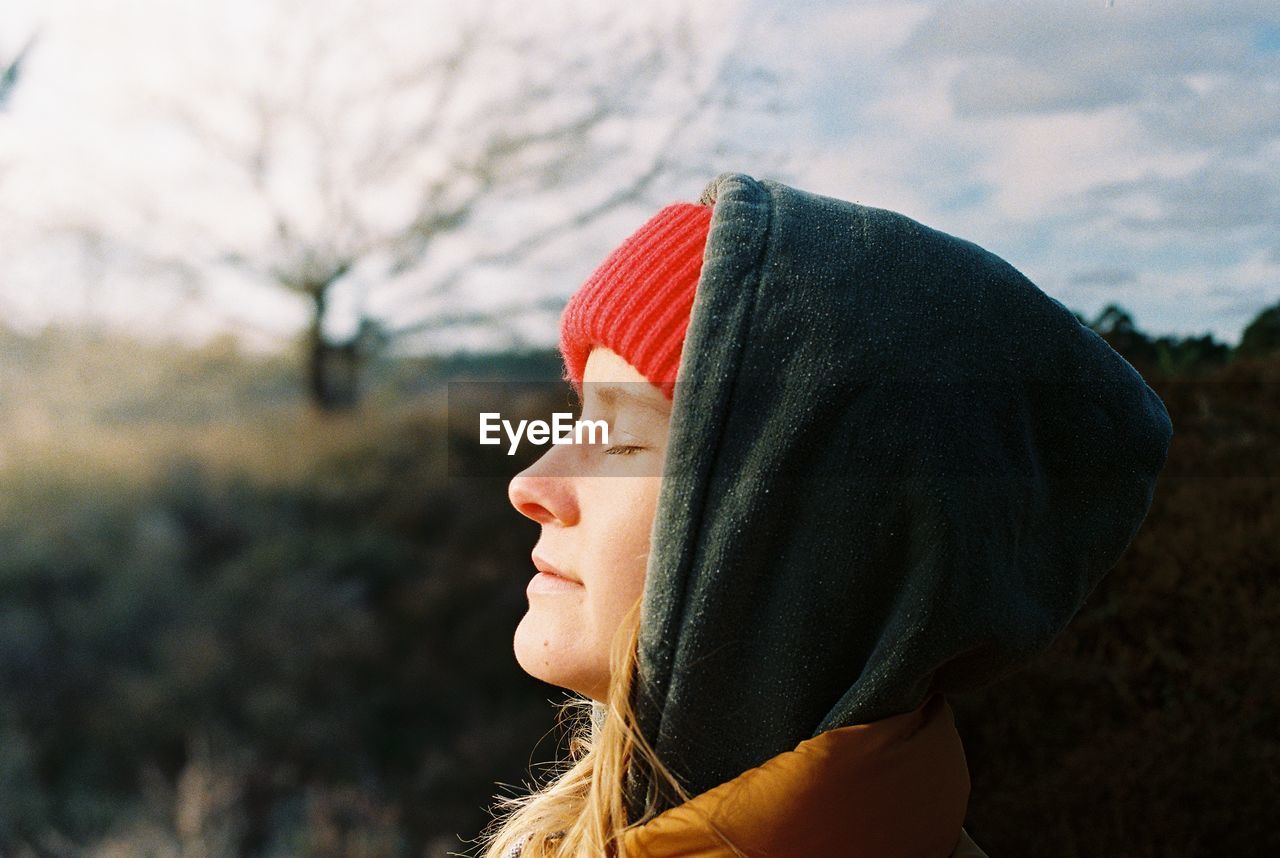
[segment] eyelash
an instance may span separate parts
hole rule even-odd
[[[629,455],[645,448],[635,445],[615,445],[604,451],[606,454]]]

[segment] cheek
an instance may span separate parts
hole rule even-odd
[[[610,510],[609,518],[601,520],[603,543],[599,556],[603,562],[596,580],[602,601],[609,603],[611,614],[626,610],[634,598],[638,598],[642,590],[650,547],[653,518],[656,508],[658,478],[609,478],[618,481],[644,480],[642,484],[627,486],[622,490],[611,492],[611,497],[599,499],[600,510]]]

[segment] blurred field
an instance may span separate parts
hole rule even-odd
[[[496,782],[518,784],[557,747],[551,704],[564,693],[523,675],[510,652],[537,528],[508,507],[503,479],[446,479],[442,382],[469,367],[407,360],[374,367],[362,409],[320,420],[305,404],[290,361],[244,357],[225,342],[190,353],[53,331],[38,339],[0,335],[0,855],[264,855],[433,856],[463,850],[484,824]],[[1280,354],[1175,378],[1140,365],[1171,411],[1176,432],[1170,462],[1139,538],[1052,651],[1028,670],[954,703],[974,778],[969,830],[992,856],[1270,855],[1280,848],[1272,817],[1280,782],[1280,648],[1278,644],[1280,553]],[[554,354],[511,358],[503,370],[524,365],[530,378],[556,378]]]
[[[523,675],[511,654],[511,635],[524,607],[523,583],[536,527],[522,528],[499,481],[445,479],[443,390],[429,381],[466,374],[466,367],[417,362],[408,372],[420,387],[409,406],[395,373],[374,372],[367,407],[356,413],[319,418],[306,406],[291,362],[244,359],[223,344],[187,354],[106,338],[87,343],[55,332],[45,344],[8,337],[0,393],[0,794],[0,855],[441,855],[481,828],[496,779],[518,782],[547,723],[555,690]]]

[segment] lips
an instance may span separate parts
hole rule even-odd
[[[558,568],[537,555],[533,553],[532,558],[533,564],[538,571],[556,576],[577,583],[582,583],[579,579],[562,571]]]

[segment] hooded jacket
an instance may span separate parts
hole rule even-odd
[[[1132,540],[1148,511],[1173,433],[1165,405],[1129,363],[1063,305],[994,253],[902,215],[731,172],[708,183],[699,202],[715,206],[675,387],[667,451],[643,593],[635,699],[640,730],[702,808],[720,805],[711,790],[750,796],[753,781],[773,784],[739,803],[737,819],[772,818],[754,844],[770,856],[812,855],[799,836],[814,825],[845,826],[874,796],[857,783],[890,784],[894,769],[868,750],[873,744],[903,750],[903,767],[938,760],[932,779],[895,788],[925,828],[942,825],[945,844],[960,838],[969,781],[944,695],[996,680],[1047,648]],[[628,832],[643,855],[719,855],[694,844],[698,823],[676,812]],[[680,804],[632,770],[625,786],[633,819],[651,790],[665,812]],[[876,848],[867,841],[827,855],[947,855],[949,850]],[[817,782],[829,790],[821,803],[778,801],[779,791]],[[789,851],[775,836],[789,829],[797,838]]]
[[[651,858],[728,858],[743,853],[750,856],[855,856],[859,858],[986,858],[962,830],[969,791],[968,769],[949,708],[942,695],[934,695],[918,710],[868,724],[832,729],[812,738],[624,833],[624,855]],[[708,820],[732,845],[727,845],[708,825]]]
[[[785,752],[625,833],[622,846],[626,855],[647,858],[729,858],[744,853],[750,856],[853,856],[860,858],[928,858],[988,858],[962,829],[969,787],[966,764],[949,708],[941,695],[934,695],[918,710],[872,723],[834,729],[800,743],[794,751]],[[608,709],[598,702],[593,708],[593,731],[600,728]],[[524,851],[524,839],[506,852],[503,858],[519,858]],[[708,819],[733,847],[716,837],[707,826]]]

